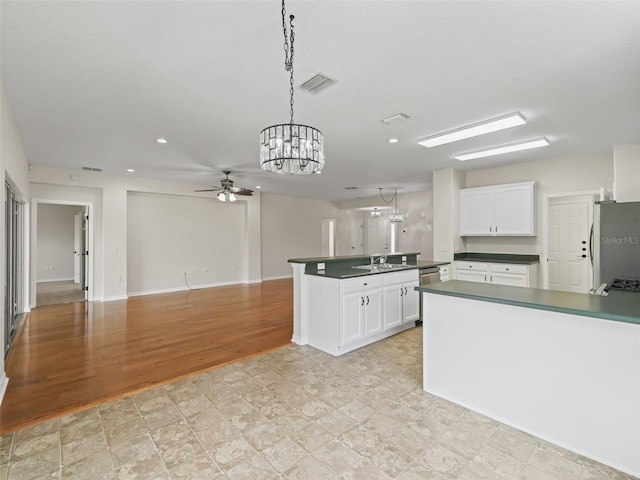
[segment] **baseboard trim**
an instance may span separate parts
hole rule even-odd
[[[9,379],[6,375],[6,372],[2,371],[0,374],[0,405],[2,404],[4,397],[4,395],[8,386]]]
[[[264,281],[275,280],[284,279],[293,278],[293,274],[291,274],[289,275],[281,276],[265,277],[261,280]]]
[[[121,300],[127,300],[129,296],[125,295],[120,295],[118,296],[104,297],[99,301],[105,302]]]
[[[42,283],[58,282],[63,281],[72,281],[75,279],[72,277],[68,277],[70,278],[57,278],[51,279],[37,280],[36,282],[37,284]]]
[[[167,293],[178,292],[192,290],[196,290],[224,286],[244,284],[248,282],[237,282],[224,282],[204,284],[195,285],[191,285],[191,288],[185,286],[168,288],[163,289],[145,290],[143,291],[129,292],[128,295],[130,297]]]

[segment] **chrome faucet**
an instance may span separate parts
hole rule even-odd
[[[375,260],[375,255],[370,255],[371,262],[371,266],[373,266],[375,262],[379,262],[381,264],[386,264],[387,258],[387,256],[386,255],[382,255],[376,259]]]

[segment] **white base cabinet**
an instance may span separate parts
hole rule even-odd
[[[537,288],[538,284],[537,278],[538,264],[531,264],[529,265],[519,264],[492,263],[469,261],[455,261],[455,278],[459,280],[484,283],[490,283],[500,285],[527,287]]]
[[[418,274],[413,270],[408,271],[396,272],[383,275],[384,330],[388,330],[409,322],[414,322],[420,318],[419,303],[419,293],[413,289],[419,285]]]
[[[312,275],[305,275],[305,290],[302,297],[306,311],[306,323],[303,328],[307,335],[300,339],[302,344],[307,344],[333,355],[338,356],[405,330],[415,326],[415,320],[419,320],[419,293],[413,290],[419,285],[418,269],[404,271],[362,276],[343,280]]]

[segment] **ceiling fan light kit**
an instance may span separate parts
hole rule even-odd
[[[319,173],[324,165],[324,139],[322,133],[316,128],[304,125],[294,124],[294,70],[293,66],[294,48],[294,36],[293,15],[289,15],[289,34],[287,30],[284,0],[282,0],[282,18],[284,37],[285,63],[285,70],[290,73],[290,124],[279,124],[265,128],[260,134],[260,164],[262,169],[269,172],[281,174],[306,174]]]
[[[217,199],[223,202],[227,203],[236,201],[238,196],[252,196],[253,190],[234,186],[234,182],[229,179],[230,170],[223,171],[227,177],[221,181],[221,187],[213,187],[209,189],[195,190],[197,192],[219,192],[217,195]]]

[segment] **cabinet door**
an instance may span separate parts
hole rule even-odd
[[[479,282],[483,283],[487,281],[487,273],[483,272],[472,271],[464,270],[456,270],[456,279],[459,280],[474,282]]]
[[[405,283],[403,286],[402,298],[403,302],[403,323],[415,321],[420,318],[419,305],[419,293],[413,289],[418,286],[419,281]]]
[[[495,231],[496,235],[535,235],[534,227],[535,223],[534,212],[534,207],[533,184],[525,184],[511,186],[499,187],[495,188],[494,199]]]
[[[398,326],[402,323],[402,302],[401,293],[402,285],[397,284],[384,287],[383,292],[383,300],[384,310],[383,314],[384,330]]]
[[[503,285],[513,286],[528,287],[528,276],[526,275],[513,274],[499,273],[490,273],[489,276],[490,282],[494,284]]]
[[[491,189],[478,188],[460,191],[460,235],[493,235],[493,228],[494,224],[492,210],[492,193]]]
[[[382,308],[382,291],[380,288],[375,290],[369,290],[364,292],[365,304],[365,313],[364,317],[365,327],[365,337],[377,334],[383,331]]]
[[[364,315],[365,299],[362,292],[358,292],[343,295],[342,302],[342,319],[340,345],[343,346],[361,339],[364,337]]]

